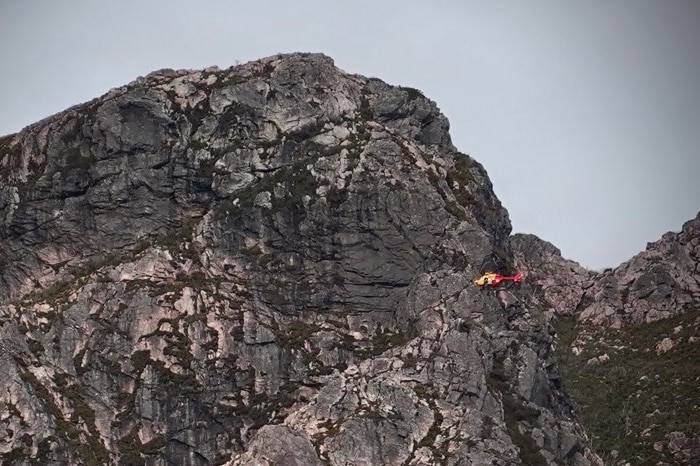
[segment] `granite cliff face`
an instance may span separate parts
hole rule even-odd
[[[0,456],[3,464],[286,465],[333,465],[600,464],[573,414],[552,357],[552,330],[545,316],[516,289],[498,294],[471,285],[474,276],[487,269],[513,268],[508,215],[499,202],[481,165],[451,146],[446,118],[420,92],[343,72],[323,55],[294,54],[272,57],[225,70],[160,71],[0,139],[0,374]]]

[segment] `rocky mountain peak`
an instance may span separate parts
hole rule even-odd
[[[451,146],[446,117],[419,91],[340,71],[327,56],[290,53],[226,69],[159,71],[0,139],[0,328],[2,380],[0,384],[0,454],[4,464],[256,465],[260,464],[397,465],[471,464],[600,465],[575,417],[552,357],[552,331],[545,315],[516,288],[498,293],[473,286],[473,277],[483,271],[513,269],[509,220],[481,164]]]
[[[657,242],[648,243],[646,249],[614,269],[602,272],[586,295],[579,319],[597,324],[618,328],[624,325],[653,322],[679,314],[695,302],[700,301],[700,213],[695,218],[686,222],[680,232],[667,232]]]
[[[334,67],[331,58],[317,54],[295,54],[269,58],[225,70],[162,70],[111,91],[101,98],[73,108],[0,140],[0,168],[7,181],[2,187],[3,236],[12,244],[14,237],[38,247],[38,254],[25,254],[22,247],[4,243],[5,271],[1,285],[6,296],[17,297],[70,276],[70,271],[99,255],[138,248],[139,244],[173,233],[191,220],[204,214],[213,203],[251,202],[245,194],[261,194],[256,203],[292,204],[312,194],[339,200],[348,193],[348,178],[355,170],[359,176],[373,176],[372,170],[379,169],[384,183],[398,190],[412,182],[407,167],[387,167],[386,147],[406,155],[401,161],[413,164],[426,183],[442,184],[436,192],[448,206],[485,227],[504,249],[510,228],[507,214],[494,195],[483,167],[467,156],[457,154],[450,142],[447,121],[434,104],[414,89],[392,87],[380,81],[350,75]],[[457,197],[476,201],[474,210],[461,207]],[[369,143],[374,154],[368,158],[362,151]],[[267,191],[256,192],[259,184],[267,184]],[[59,243],[51,241],[51,237],[68,239]]]
[[[700,299],[700,213],[695,218],[686,222],[679,232],[668,232],[655,242],[648,243],[646,249],[620,265],[600,272],[588,271],[575,262],[561,257],[560,250],[533,235],[515,234],[511,240],[516,267],[527,272],[530,281],[534,281],[542,290],[544,303],[560,315],[576,314],[579,320],[601,326],[618,329],[624,326],[656,321],[677,315]]]

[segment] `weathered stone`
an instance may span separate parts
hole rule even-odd
[[[659,342],[656,346],[655,350],[656,350],[657,354],[664,353],[672,349],[675,345],[674,341],[670,338],[665,338]]]
[[[517,234],[512,236],[511,241],[516,267],[527,275],[527,282],[535,284],[544,292],[542,301],[534,294],[530,299],[531,304],[551,307],[557,314],[566,315],[577,314],[579,320],[594,324],[618,329],[626,325],[652,322],[679,314],[700,298],[700,217],[700,213],[695,218],[685,223],[679,233],[668,232],[659,241],[647,244],[647,249],[615,268],[599,273],[589,272],[573,261],[562,258],[557,248],[533,235]]]

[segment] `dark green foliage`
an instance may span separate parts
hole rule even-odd
[[[361,97],[359,112],[362,119],[366,121],[370,121],[374,119],[374,115],[369,101],[364,92]]]
[[[536,409],[531,407],[525,399],[516,394],[516,389],[511,381],[515,375],[509,374],[504,364],[506,355],[502,354],[494,360],[492,369],[487,377],[487,384],[490,390],[501,394],[505,424],[509,435],[514,443],[518,448],[522,464],[530,466],[544,466],[548,464],[541,454],[533,438],[526,434],[521,432],[521,422],[530,427],[539,425],[540,412]]]
[[[27,340],[27,344],[31,352],[36,355],[39,356],[44,352],[44,348],[41,342],[33,339],[32,338],[28,338]]]
[[[285,328],[281,329],[277,332],[277,336],[282,344],[289,347],[296,348],[303,347],[313,334],[321,330],[319,326],[315,324],[309,323],[299,320],[292,320]]]
[[[12,135],[11,135],[0,138],[0,177],[7,178],[14,169],[19,167],[22,153],[22,146],[19,144],[12,145]],[[3,162],[8,164],[3,166]]]
[[[385,186],[389,189],[390,193],[392,191],[404,191],[408,189],[406,185],[402,182],[399,180],[395,180],[395,182],[385,181]]]
[[[288,139],[299,144],[313,144],[310,139],[320,134],[324,131],[325,122],[321,119],[311,124],[296,127],[287,134]]]
[[[219,209],[220,216],[230,215],[242,209],[251,208],[257,195],[263,192],[272,192],[271,200],[273,212],[282,212],[287,216],[303,218],[303,197],[307,195],[315,195],[316,189],[321,185],[307,167],[308,161],[302,160],[290,165],[281,167],[273,172],[263,177],[259,181],[236,193],[237,204],[229,203],[223,203]],[[284,195],[274,195],[282,190]]]
[[[437,406],[436,401],[438,397],[434,391],[433,387],[421,384],[416,384],[413,389],[418,396],[427,403],[433,412],[434,419],[428,431],[423,439],[418,443],[418,447],[425,447],[430,449],[440,465],[446,465],[449,458],[448,448],[449,442],[443,440],[442,444],[437,443],[438,438],[442,433],[441,426],[444,419],[440,411]]]
[[[146,350],[140,350],[134,352],[131,356],[131,361],[134,368],[133,373],[140,375],[144,368],[151,362],[150,357],[150,352]]]
[[[194,260],[197,256],[194,250],[190,249],[190,242],[195,229],[201,219],[194,217],[185,217],[179,220],[179,225],[174,228],[172,232],[167,235],[155,240],[156,244],[166,248],[172,253],[181,253]]]
[[[23,302],[36,303],[45,302],[55,304],[57,304],[65,301],[73,283],[73,281],[58,281],[47,288],[32,292],[27,297],[23,299]]]
[[[406,344],[406,338],[403,333],[386,330],[379,333],[372,339],[372,355],[379,355],[392,348]]]
[[[463,221],[468,219],[468,216],[465,210],[461,207],[459,203],[452,201],[446,201],[445,205],[445,209],[453,216],[458,219]]]
[[[208,97],[198,102],[192,107],[187,106],[184,111],[185,115],[192,126],[190,134],[194,136],[208,115],[209,98]],[[198,140],[190,139],[190,147],[194,150],[207,147],[206,145]]]
[[[22,447],[19,447],[14,449],[7,453],[4,453],[0,459],[7,462],[7,464],[14,464],[15,462],[19,462],[28,458],[30,453]]]
[[[225,169],[222,169],[216,166],[217,158],[211,156],[211,158],[200,161],[199,166],[198,175],[207,180],[211,180],[214,175],[224,175],[228,173]]]
[[[145,461],[141,454],[142,445],[138,435],[139,426],[134,426],[128,435],[118,440],[116,444],[118,449],[121,454],[121,464],[126,464],[136,466],[141,466],[145,465]]]
[[[21,144],[11,145],[13,137],[11,135],[0,138],[0,177],[7,177],[14,168],[19,165],[19,159],[21,155]],[[7,155],[7,165],[3,167],[2,163]]]
[[[610,460],[612,449],[619,452],[618,459],[624,459],[634,464],[654,464],[674,461],[665,450],[657,453],[652,447],[654,443],[663,439],[666,432],[681,431],[690,436],[700,436],[700,412],[698,382],[700,378],[700,345],[687,341],[691,336],[700,337],[698,326],[699,311],[690,309],[687,313],[668,319],[617,331],[577,325],[573,319],[561,319],[556,326],[559,341],[557,353],[566,389],[579,405],[579,416],[593,438],[593,446],[604,459]],[[665,353],[657,354],[654,347],[665,337],[672,338],[677,346]],[[588,335],[576,344],[584,351],[576,357],[569,348],[580,334]],[[586,364],[589,359],[607,353],[611,360],[602,364]],[[682,325],[678,334],[673,330]]]
[[[458,203],[463,206],[469,206],[473,201],[473,196],[470,191],[469,187],[473,181],[473,177],[470,171],[472,165],[472,161],[467,155],[457,154],[454,157],[454,167],[448,171],[446,179],[449,186],[452,190]]]
[[[135,425],[127,435],[116,442],[117,449],[120,453],[120,464],[133,466],[146,465],[145,456],[156,454],[164,448],[167,442],[164,436],[157,436],[148,442],[143,444],[138,436],[139,426]]]
[[[409,87],[401,87],[402,90],[407,92],[408,100],[408,101],[412,101],[420,98],[424,98],[424,96],[422,92],[417,89]]]
[[[0,137],[0,159],[6,155],[12,152],[13,147],[11,143],[13,139],[13,135],[8,135],[6,136]]]
[[[390,349],[400,346],[406,343],[407,340],[405,335],[401,332],[390,330],[382,330],[374,335],[368,340],[359,341],[355,342],[353,351],[362,359],[374,357],[378,356]]]
[[[87,426],[88,430],[86,441],[81,441],[76,447],[79,456],[85,460],[85,464],[92,465],[90,464],[98,465],[105,464],[108,455],[107,451],[100,440],[100,435],[96,428],[95,419],[95,413],[83,396],[80,386],[69,376],[65,374],[57,374],[55,378],[56,382],[61,394],[70,400],[74,410],[69,420],[73,425],[68,429],[77,431],[77,427],[82,422]],[[71,438],[77,434],[71,433]]]
[[[61,396],[69,400],[73,407],[74,411],[70,419],[66,419],[57,404],[50,390],[28,370],[21,373],[21,377],[34,391],[54,420],[56,427],[56,433],[71,445],[71,450],[81,459],[81,463],[90,466],[95,466],[107,464],[108,454],[101,441],[95,425],[95,414],[83,397],[80,391],[80,387],[74,383],[67,374],[57,374],[55,380],[57,388]],[[87,427],[89,432],[84,432],[79,428],[81,420]]]
[[[271,63],[267,62],[264,66],[262,70],[258,76],[263,77],[269,78],[274,71],[275,70],[275,66]]]
[[[98,255],[91,257],[88,261],[73,272],[74,277],[77,279],[91,274],[103,267],[114,267],[129,259],[135,258],[136,252],[132,252],[130,256],[125,258],[118,254]]]
[[[80,148],[76,147],[71,148],[67,149],[61,154],[61,158],[65,161],[65,167],[70,170],[76,170],[80,172],[87,172],[96,160],[90,155],[86,156],[82,154]]]

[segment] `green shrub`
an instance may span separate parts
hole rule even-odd
[[[558,341],[556,354],[561,370],[565,388],[578,405],[579,417],[592,437],[595,449],[604,459],[612,460],[611,451],[616,450],[620,453],[616,461],[623,459],[634,464],[653,464],[676,461],[665,451],[658,452],[653,449],[654,443],[663,439],[666,432],[682,431],[691,436],[700,436],[700,407],[698,403],[697,382],[700,378],[700,345],[687,341],[690,336],[699,337],[697,322],[700,313],[691,309],[687,313],[671,318],[616,331],[577,324],[573,318],[560,319],[555,325]],[[666,353],[656,354],[655,345],[666,337],[671,337],[677,345]],[[609,354],[609,361],[601,364],[587,364],[588,360],[604,353]],[[569,347],[575,342],[583,350],[579,356],[574,355]],[[683,328],[677,333],[673,332],[679,325]]]

